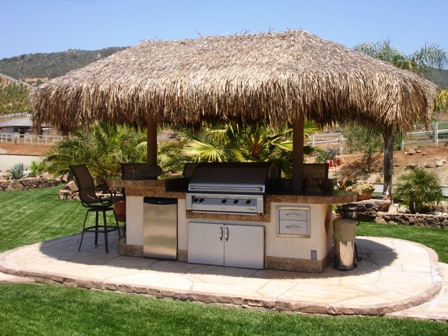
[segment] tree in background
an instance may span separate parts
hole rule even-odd
[[[362,152],[363,154],[362,160],[366,163],[367,172],[370,172],[373,161],[373,157],[375,153],[381,151],[384,146],[383,140],[381,134],[372,129],[364,127],[360,125],[355,124],[351,124],[343,128],[342,132],[347,140],[347,145],[350,149],[351,152]]]
[[[440,90],[436,99],[435,110],[436,111],[443,112],[447,112],[448,110],[448,89],[443,89],[445,90]]]
[[[414,72],[422,76],[430,70],[434,68],[441,69],[446,67],[448,58],[447,53],[439,48],[437,45],[426,45],[411,55],[407,56],[402,53],[397,49],[391,46],[390,41],[386,41],[375,43],[364,43],[357,45],[354,49],[375,58],[391,63],[398,68]],[[391,197],[392,193],[393,159],[393,146],[395,134],[392,129],[386,127],[379,131],[382,133],[384,141],[384,170],[383,193],[386,196]]]
[[[347,141],[347,145],[351,152],[362,152],[363,154],[362,160],[364,161],[367,173],[370,173],[374,159],[375,153],[381,152],[384,148],[384,140],[382,134],[376,130],[371,128],[367,128],[361,125],[352,123],[346,126],[342,129],[342,132]],[[394,148],[399,148],[402,138],[400,135],[395,135],[393,144]]]

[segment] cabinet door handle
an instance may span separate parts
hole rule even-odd
[[[298,213],[286,213],[285,216],[288,217],[296,217],[301,218],[302,216],[302,214]]]
[[[225,238],[227,242],[229,238],[229,230],[226,226],[226,235]]]
[[[287,226],[286,227],[286,228],[291,229],[301,229],[301,226],[297,225],[289,225]]]
[[[220,227],[220,234],[219,235],[220,241],[222,241],[223,235],[223,227]]]

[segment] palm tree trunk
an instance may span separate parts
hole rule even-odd
[[[383,195],[391,199],[392,197],[392,188],[393,166],[393,142],[394,138],[392,130],[386,127],[384,134],[384,141],[385,145],[384,156],[384,167],[383,165],[384,172],[383,191]]]

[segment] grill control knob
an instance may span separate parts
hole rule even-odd
[[[223,199],[221,202],[223,203],[221,204],[226,204],[227,203],[227,199]]]
[[[246,204],[249,205],[251,204],[251,200],[246,200]]]
[[[239,202],[238,198],[237,200],[236,198],[233,202],[234,204],[238,204]]]
[[[202,197],[200,200],[199,198],[199,203],[203,203],[204,201],[204,199]]]

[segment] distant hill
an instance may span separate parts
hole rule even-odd
[[[72,70],[80,68],[100,59],[107,57],[118,51],[128,49],[125,47],[112,47],[103,49],[91,51],[83,50],[68,50],[64,52],[46,53],[26,54],[10,58],[5,58],[0,61],[0,73],[14,78],[19,79],[36,84],[34,79],[51,79],[63,75]]]
[[[102,49],[90,51],[86,50],[71,49],[63,52],[47,53],[25,54],[10,58],[5,58],[0,60],[0,73],[16,79],[22,80],[33,85],[40,84],[40,82],[63,75],[72,70],[84,67],[90,63],[109,56],[121,50],[127,49],[127,47],[111,47]],[[439,87],[448,88],[448,70],[431,70],[425,77],[437,84]]]
[[[30,112],[31,110],[29,106],[28,98],[29,90],[29,86],[20,83],[12,79],[0,76],[0,115],[2,115],[20,112]]]
[[[448,70],[442,69],[443,70],[436,69],[432,69],[425,77],[435,83],[441,88],[448,88]]]
[[[34,85],[38,85],[42,82],[65,74],[72,70],[80,68],[100,59],[107,57],[118,51],[127,49],[123,47],[112,47],[99,50],[90,51],[82,50],[69,50],[64,52],[27,54],[19,56],[0,60],[0,115],[30,111],[28,100],[29,88],[29,84]]]

